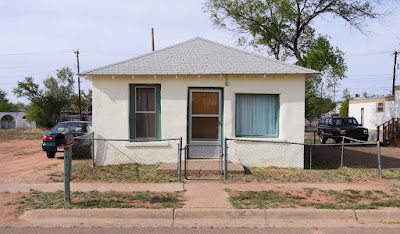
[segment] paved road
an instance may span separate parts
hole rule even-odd
[[[240,234],[247,233],[273,233],[291,234],[296,233],[300,234],[305,233],[334,233],[347,234],[345,233],[354,234],[381,234],[400,233],[400,225],[385,227],[333,227],[317,228],[313,227],[307,228],[221,228],[223,229],[215,228],[209,228],[205,229],[201,228],[128,228],[130,229],[123,228],[45,228],[41,227],[33,228],[0,228],[0,233],[20,234],[25,233],[51,234],[55,233],[59,234],[82,233],[111,234],[138,233],[144,233],[157,234],[161,233],[165,234],[174,233],[202,233],[206,234],[211,233],[236,233]]]

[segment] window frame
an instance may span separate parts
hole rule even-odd
[[[161,84],[129,84],[129,90],[130,94],[129,101],[129,139],[161,139]],[[149,137],[137,137],[136,128],[136,115],[141,113],[155,113],[155,137],[147,138]],[[136,111],[137,105],[136,92],[137,88],[155,88],[155,111]]]
[[[384,108],[385,110],[384,106],[385,108],[384,103],[384,102],[377,102],[377,107],[376,112],[380,113],[384,112]],[[382,107],[382,111],[379,110],[380,107],[379,104],[382,104],[381,109]]]
[[[280,94],[268,93],[236,93],[235,96],[235,114],[234,112],[235,120],[235,136],[241,138],[278,138],[279,136],[280,130],[279,126],[280,120]],[[273,96],[277,96],[276,101],[277,99],[276,106],[276,124],[275,122],[276,128],[276,133],[272,135],[241,135],[237,133],[238,125],[237,119],[238,111],[238,96],[240,95],[262,95]]]

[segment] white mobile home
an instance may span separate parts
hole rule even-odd
[[[355,117],[360,124],[369,129],[369,140],[376,140],[377,138],[376,134],[377,130],[377,127],[395,118],[400,118],[400,86],[397,86],[395,90],[395,96],[380,97],[368,98],[361,98],[350,101],[349,106],[349,116]]]

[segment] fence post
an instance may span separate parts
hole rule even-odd
[[[184,171],[185,179],[188,179],[187,174],[187,162],[188,164],[187,160],[188,156],[187,157],[188,153],[188,145],[186,145],[185,149],[184,147],[185,151],[185,158],[184,167]]]
[[[342,137],[342,141],[341,144],[342,142],[341,151],[341,163],[340,167],[343,168],[344,153],[344,143],[345,139],[346,138]]]
[[[314,129],[313,134],[313,144],[316,144],[316,132]]]
[[[228,149],[227,142],[228,142],[227,138],[225,138],[225,142],[223,143],[225,143],[224,148],[225,146],[225,159],[224,163],[225,163],[224,179],[225,181],[227,180],[228,170]]]
[[[310,181],[312,181],[312,147],[310,147],[310,158],[309,162],[310,172]]]
[[[377,129],[377,141],[380,141],[380,126],[378,126]]]
[[[377,155],[378,167],[378,171],[379,179],[382,179],[382,175],[381,160],[381,156],[380,143],[381,142],[377,141]]]
[[[95,149],[95,145],[94,147],[95,142],[94,137],[94,132],[92,138],[91,152],[92,156],[91,154],[92,158],[92,166],[94,169],[95,165],[95,157],[94,159],[95,153],[94,154]]]
[[[71,202],[70,193],[70,177],[71,173],[72,157],[72,146],[68,146],[70,147],[64,148],[64,200],[66,203],[70,203]]]
[[[181,180],[181,159],[182,143],[182,137],[180,137],[180,140],[178,144],[178,163],[177,167],[178,165],[177,171],[178,169],[177,175],[177,179],[179,183]]]
[[[396,119],[392,118],[392,135],[391,139],[395,139],[396,138],[395,133],[395,120]]]

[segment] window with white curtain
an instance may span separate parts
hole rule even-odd
[[[279,107],[279,95],[273,94],[236,94],[236,136],[273,137],[278,137],[278,129]]]

